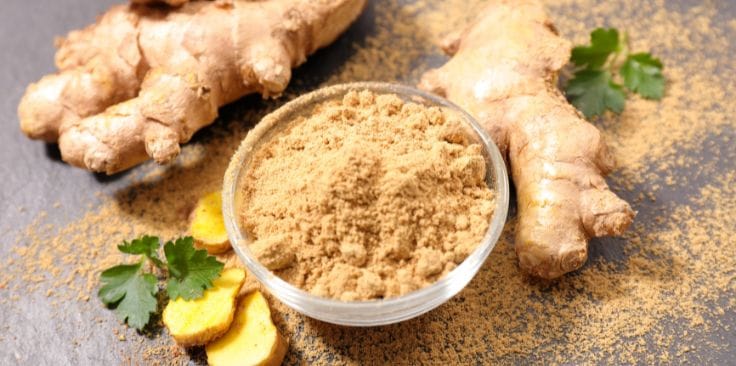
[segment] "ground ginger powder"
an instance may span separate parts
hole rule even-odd
[[[378,95],[368,91],[348,92],[341,100],[330,101],[317,106],[311,116],[293,121],[287,129],[258,148],[242,183],[242,200],[240,218],[253,241],[248,245],[262,264],[290,283],[317,295],[346,301],[376,299],[398,296],[431,284],[451,271],[479,245],[487,229],[494,206],[494,192],[485,184],[486,166],[480,143],[473,142],[456,113],[405,101],[394,95]]]

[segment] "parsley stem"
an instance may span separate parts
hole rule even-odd
[[[628,58],[629,52],[629,38],[627,32],[623,32],[622,37],[622,41],[619,48],[614,52],[613,57],[606,61],[603,67],[609,71],[612,76],[617,75],[619,55],[624,59]]]

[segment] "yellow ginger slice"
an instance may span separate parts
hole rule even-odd
[[[231,248],[230,243],[228,239],[221,208],[222,204],[222,197],[219,191],[205,195],[200,199],[191,215],[190,226],[189,231],[195,242],[196,246],[207,250],[208,253],[213,254],[223,253]]]
[[[230,329],[225,335],[206,346],[206,352],[209,365],[216,366],[229,366],[233,365],[244,366],[269,366],[280,365],[285,355],[287,348],[286,342],[279,333],[272,321],[271,314],[267,301],[259,291],[254,291],[240,301],[235,319]]]
[[[231,268],[223,271],[219,277],[213,281],[213,287],[206,290],[201,298],[189,301],[179,298],[169,302],[163,312],[163,321],[171,334],[178,344],[184,346],[203,345],[217,338],[226,332],[232,323],[235,311],[235,301],[246,276],[245,271],[238,268]]]

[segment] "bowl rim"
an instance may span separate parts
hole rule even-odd
[[[234,250],[248,269],[269,292],[293,308],[288,302],[297,301],[305,301],[331,311],[350,310],[368,311],[375,310],[377,306],[401,308],[427,298],[427,296],[449,286],[462,271],[461,267],[472,264],[468,259],[475,258],[479,263],[468,281],[444,301],[408,318],[382,323],[387,324],[408,319],[426,312],[448,300],[463,288],[477,273],[498,241],[507,219],[509,200],[509,183],[505,163],[497,146],[473,117],[457,105],[439,96],[402,84],[383,82],[355,82],[327,86],[302,95],[286,103],[262,118],[243,140],[231,159],[224,177],[222,195],[222,210],[228,237]],[[264,137],[281,119],[299,111],[301,106],[312,105],[346,93],[352,90],[370,90],[380,94],[394,94],[421,98],[459,113],[470,125],[480,140],[481,144],[491,160],[489,165],[493,167],[494,190],[496,194],[494,211],[485,234],[477,247],[455,268],[445,276],[430,285],[400,296],[382,299],[346,301],[314,295],[285,281],[262,265],[252,256],[247,244],[249,239],[238,223],[238,214],[235,210],[238,187],[247,159],[253,149],[253,143]],[[316,316],[301,309],[295,309],[305,315],[336,324],[357,325]]]

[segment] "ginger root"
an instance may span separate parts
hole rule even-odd
[[[221,192],[217,191],[200,198],[191,214],[189,231],[194,240],[196,246],[207,250],[208,253],[213,254],[223,253],[231,248],[225,227],[221,208],[222,204],[222,199]]]
[[[236,299],[245,280],[246,273],[243,269],[231,268],[223,271],[219,277],[213,281],[213,287],[206,290],[201,298],[187,301],[182,298],[170,301],[164,309],[162,319],[170,333],[177,343],[183,346],[203,345],[223,335],[230,327],[234,316]]]
[[[518,214],[515,247],[521,269],[537,277],[552,279],[581,267],[587,259],[588,241],[591,237],[622,234],[633,220],[634,214],[629,205],[610,191],[603,177],[614,168],[614,160],[597,129],[583,119],[580,113],[568,103],[556,85],[558,72],[569,60],[571,44],[558,35],[540,3],[532,0],[495,0],[490,3],[467,29],[449,37],[444,46],[446,53],[454,55],[444,66],[424,74],[419,87],[446,97],[474,115],[496,143],[506,157],[517,192]]]
[[[212,366],[259,365],[265,366],[280,365],[288,348],[286,343],[271,320],[271,314],[267,301],[259,291],[254,291],[240,301],[235,320],[230,329],[225,335],[213,342],[206,345],[207,363]]]
[[[218,108],[247,94],[258,92],[264,97],[277,96],[286,88],[291,76],[291,68],[303,63],[308,55],[336,39],[361,12],[366,0],[278,0],[256,1],[234,0],[227,2],[193,1],[178,7],[151,7],[137,4],[116,6],[100,17],[96,24],[71,33],[59,43],[56,59],[58,71],[29,86],[18,107],[21,128],[29,137],[59,144],[63,160],[75,166],[110,174],[129,168],[150,158],[166,164],[178,155],[181,143],[187,142],[195,132],[213,121],[218,113]]]

